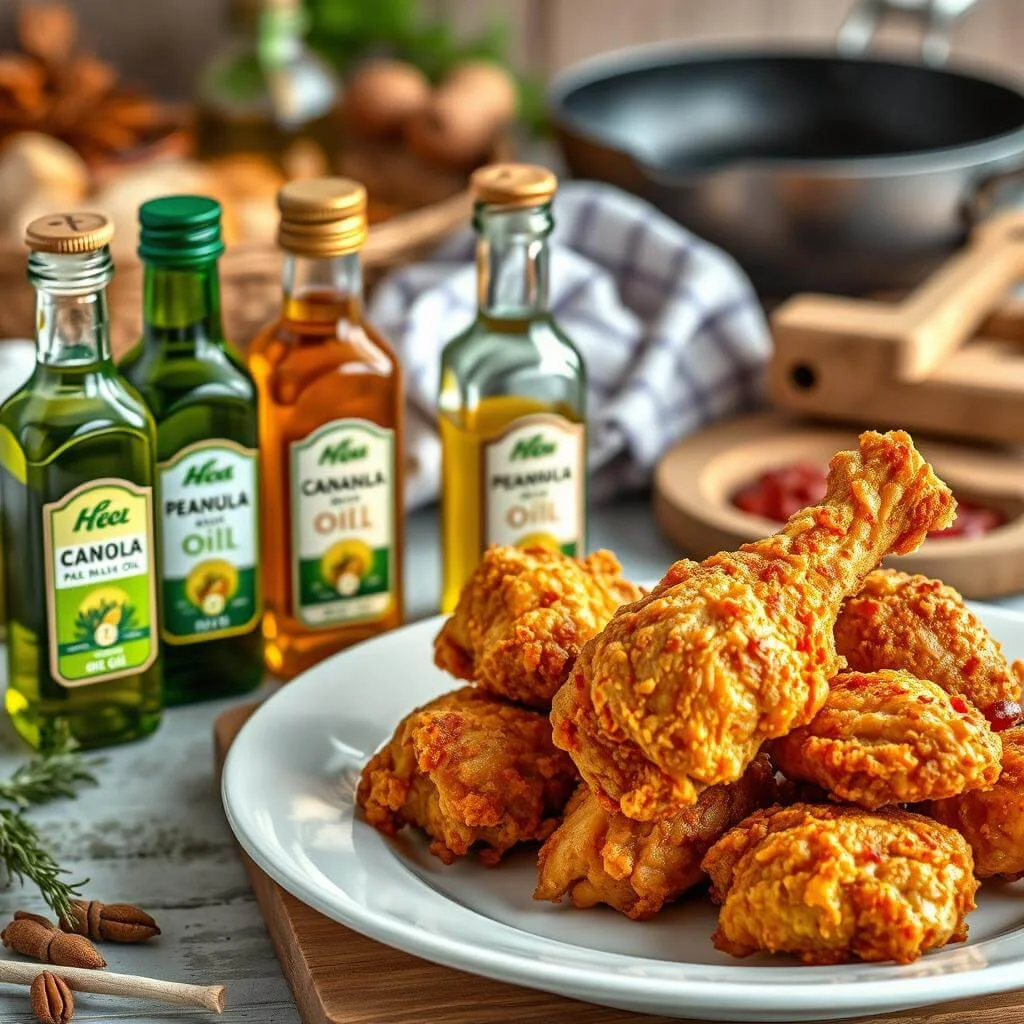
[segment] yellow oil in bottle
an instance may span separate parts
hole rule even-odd
[[[475,407],[439,415],[439,426],[444,453],[442,483],[442,529],[444,558],[442,607],[450,612],[457,601],[460,588],[475,567],[487,543],[485,516],[481,501],[484,455],[488,445],[525,418],[540,423],[547,415],[581,425],[582,418],[578,411],[566,403],[549,404],[526,396],[499,396],[485,398]],[[510,530],[518,532],[516,544],[547,546],[575,556],[580,543],[561,541],[567,531],[579,533],[579,524],[566,522],[567,509],[549,497],[539,496],[532,500],[513,507]]]

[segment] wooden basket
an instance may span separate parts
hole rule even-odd
[[[271,320],[280,309],[281,253],[272,245],[246,243],[230,246],[220,263],[222,300],[227,337],[243,348],[259,328]],[[363,251],[365,284],[371,289],[387,271],[426,256],[448,234],[468,223],[473,203],[466,190],[446,200],[396,216],[371,227],[367,243]],[[26,249],[10,246],[0,249],[0,338],[34,338],[34,293],[26,279]],[[137,260],[119,259],[109,293],[113,352],[118,358],[140,337],[142,308],[142,264]]]

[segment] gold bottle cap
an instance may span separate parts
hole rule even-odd
[[[298,255],[317,257],[341,255],[358,250],[365,241],[367,233],[367,195],[365,187],[355,180],[338,177],[296,180],[287,184],[279,190],[277,199],[281,217],[278,240],[282,248]]]
[[[558,182],[554,173],[543,166],[509,163],[484,166],[475,171],[470,178],[470,188],[475,201],[479,203],[508,207],[524,207],[541,205],[550,201],[556,193]]]
[[[100,213],[80,212],[76,213],[54,213],[33,220],[25,229],[25,245],[35,251],[62,254],[71,254],[92,252],[110,244],[114,233],[113,221]]]

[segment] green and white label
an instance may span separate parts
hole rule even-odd
[[[248,632],[254,627],[261,613],[260,585],[258,570],[258,522],[257,451],[227,440],[209,440],[187,446],[159,467],[159,520],[162,561],[162,635],[169,644],[186,644]]]
[[[110,477],[77,487],[61,500],[43,506],[46,582],[50,622],[49,639],[50,667],[54,680],[66,687],[79,687],[137,673],[149,667],[157,657],[155,572],[153,564],[152,489]]]
[[[482,536],[485,547],[494,544],[549,547],[575,557],[582,546],[584,536],[586,451],[584,426],[557,415],[537,414],[515,420],[501,435],[482,445]]]
[[[363,419],[345,419],[329,422],[303,440],[292,444],[290,460],[291,480],[293,615],[309,628],[322,628],[380,619],[391,611],[394,604],[395,482],[395,432]]]

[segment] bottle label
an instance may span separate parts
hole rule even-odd
[[[481,486],[483,493],[481,535],[485,546],[493,544],[546,546],[574,557],[582,548],[585,530],[585,480],[586,454],[584,425],[556,415],[538,414],[516,419],[501,435],[482,444]]]
[[[107,478],[79,486],[57,502],[44,505],[43,514],[47,596],[50,622],[49,645],[51,676],[64,687],[85,686],[140,672],[151,666],[157,657],[155,572],[153,566],[152,490],[118,479]]]
[[[309,628],[320,628],[380,619],[393,609],[395,514],[395,432],[360,418],[329,422],[303,440],[290,445],[292,537],[293,615]]]
[[[188,445],[159,467],[159,517],[162,563],[162,636],[169,644],[185,644],[250,632],[262,613],[257,561],[258,529],[257,451],[226,440],[211,440]]]

